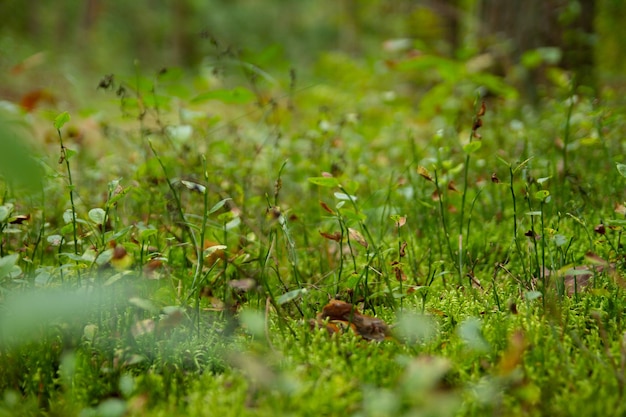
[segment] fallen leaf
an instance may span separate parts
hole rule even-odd
[[[56,99],[51,93],[45,90],[41,89],[42,90],[35,90],[31,91],[23,96],[20,100],[20,106],[27,112],[32,112],[38,104],[42,103],[46,103],[51,104],[55,103]]]
[[[361,314],[356,307],[349,303],[338,300],[331,300],[322,310],[315,319],[310,320],[310,324],[312,328],[325,328],[330,334],[339,333],[343,333],[349,329],[355,332],[364,339],[369,340],[381,341],[391,337],[388,325],[382,319]]]

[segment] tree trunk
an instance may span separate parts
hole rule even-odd
[[[592,37],[594,32],[593,21],[595,11],[594,0],[483,0],[480,15],[482,25],[481,36],[488,44],[495,45],[499,52],[505,55],[497,58],[502,62],[510,61],[511,65],[518,65],[524,52],[541,47],[557,47],[562,51],[561,68],[573,72],[575,87],[582,85],[595,89],[594,60]],[[526,90],[531,97],[536,95],[537,85],[543,82],[544,75],[541,67],[530,72],[526,80]]]

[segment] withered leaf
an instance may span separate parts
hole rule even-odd
[[[56,100],[55,96],[47,90],[40,89],[38,90],[31,91],[23,96],[20,101],[20,106],[27,112],[32,112],[38,104],[45,103],[53,104]]]
[[[524,334],[521,330],[515,330],[509,338],[509,342],[507,348],[500,359],[498,366],[498,371],[500,375],[508,375],[516,369],[522,362],[524,351],[526,350],[527,344]]]
[[[322,201],[320,201],[320,206],[327,212],[331,214],[334,214],[333,210],[324,202]]]
[[[403,271],[400,267],[394,267],[394,271],[395,275],[397,281],[401,282],[406,281],[407,278]]]
[[[396,222],[396,227],[399,228],[405,225],[407,220],[407,218],[406,216],[402,216],[398,218]]]
[[[400,247],[399,256],[401,257],[405,257],[406,253],[405,250],[407,246],[407,242],[405,241],[401,243]]]
[[[418,166],[417,170],[418,174],[427,180],[431,182],[433,182],[433,179],[427,169],[422,166]]]
[[[28,215],[19,215],[12,217],[9,221],[10,224],[22,224],[26,221],[30,220],[30,214],[26,214]]]
[[[366,248],[368,247],[368,243],[367,242],[360,232],[355,229],[351,228],[348,228],[350,238],[355,241],[360,245]]]
[[[481,106],[478,112],[477,113],[477,117],[481,117],[485,115],[486,111],[486,106],[484,101],[482,101]]]
[[[146,276],[150,277],[154,277],[157,270],[163,266],[163,263],[161,259],[152,259],[145,264],[143,268],[143,272]]]
[[[529,237],[536,239],[539,239],[540,236],[537,234],[535,234],[532,230],[528,230],[528,231],[524,233],[524,236]]]
[[[587,252],[585,255],[585,259],[590,262],[597,265],[608,266],[610,266],[609,262],[604,259],[598,255],[592,252]]]
[[[340,242],[342,237],[340,232],[329,233],[321,231],[319,231],[320,235],[325,238],[331,240],[335,241]]]
[[[356,307],[349,303],[338,300],[331,300],[314,319],[309,322],[312,328],[324,328],[331,334],[342,333],[350,329],[360,335],[363,339],[381,341],[390,337],[390,330],[386,323],[381,319],[361,314]]]

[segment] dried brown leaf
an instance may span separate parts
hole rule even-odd
[[[481,117],[485,115],[486,111],[486,106],[484,101],[482,101],[481,106],[478,112],[477,113],[477,117]]]
[[[417,171],[418,174],[427,180],[431,182],[435,182],[434,181],[427,169],[422,166],[418,166]]]
[[[407,246],[407,242],[405,241],[401,243],[400,247],[399,256],[401,257],[405,257],[406,253],[406,251],[405,250]]]
[[[366,248],[368,247],[368,243],[362,235],[358,230],[352,228],[348,228],[349,235],[351,239],[355,241],[360,245]]]
[[[325,238],[331,240],[335,241],[340,242],[342,237],[340,232],[329,233],[321,231],[319,231],[320,235]]]
[[[320,206],[327,212],[331,214],[334,214],[334,212],[325,202],[321,201],[320,202]]]
[[[361,314],[352,304],[338,300],[331,300],[322,310],[315,320],[309,322],[312,328],[324,328],[330,333],[342,333],[349,329],[354,331],[366,340],[371,340],[382,341],[390,336],[390,330],[386,323],[381,319]]]

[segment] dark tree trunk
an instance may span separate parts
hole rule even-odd
[[[541,47],[557,47],[562,51],[561,67],[572,72],[576,86],[584,85],[595,89],[594,60],[592,37],[594,32],[593,21],[595,13],[594,0],[483,0],[480,12],[481,24],[481,37],[485,43],[501,45],[498,49],[504,56],[497,57],[503,62],[510,58],[510,65],[517,65],[524,52]],[[536,94],[536,85],[543,83],[543,75],[540,68],[530,72],[526,82],[527,92],[532,96]]]
[[[576,76],[576,83],[596,89],[596,82],[594,72],[594,50],[593,46],[594,28],[593,23],[596,12],[595,0],[577,0],[580,7],[580,11],[577,15],[573,17],[572,21],[563,33],[562,42],[564,51],[563,62],[563,67],[573,71]]]

